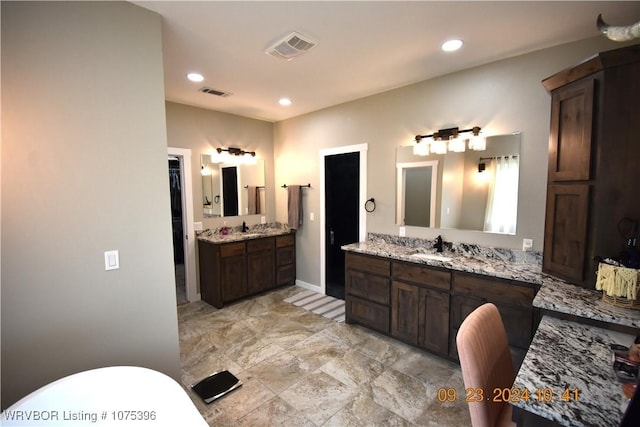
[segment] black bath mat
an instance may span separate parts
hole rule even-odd
[[[191,386],[192,390],[207,403],[210,403],[219,398],[236,389],[243,384],[240,380],[227,370],[214,373],[197,383]]]

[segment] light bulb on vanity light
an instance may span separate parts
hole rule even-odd
[[[431,138],[420,138],[422,139],[417,140],[419,139],[414,140],[413,145],[413,154],[415,155],[424,156],[428,156],[429,154],[429,144],[431,140]]]
[[[465,140],[456,135],[457,136],[452,136],[450,140],[449,141],[448,147],[449,151],[456,152],[464,152],[465,150]]]

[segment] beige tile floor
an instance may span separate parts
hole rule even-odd
[[[281,301],[302,290],[296,287],[289,287],[217,310],[203,301],[178,306],[182,372],[182,382],[203,416],[211,426],[469,426],[470,420],[467,406],[464,402],[464,386],[459,366],[453,363],[358,326],[335,322]],[[207,405],[187,387],[217,370],[228,369],[243,382],[243,386],[224,397]],[[439,387],[457,387],[459,398],[454,403],[440,403],[436,396]]]

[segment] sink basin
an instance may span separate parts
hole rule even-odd
[[[417,253],[413,253],[415,254],[411,254],[411,256],[416,258],[430,260],[434,260],[446,262],[446,261],[450,261],[453,259],[450,257],[444,256],[439,254]]]

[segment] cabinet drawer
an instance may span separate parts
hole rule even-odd
[[[346,277],[346,293],[350,295],[355,295],[380,304],[388,305],[390,301],[390,281],[387,277],[383,277],[352,270],[347,270]]]
[[[293,246],[295,243],[295,234],[288,234],[286,235],[276,236],[276,247],[278,248],[288,246]]]
[[[220,246],[220,255],[222,258],[240,255],[243,255],[245,252],[245,242],[240,242],[236,243],[232,243],[226,244]]]
[[[378,258],[364,255],[359,255],[351,253],[346,253],[346,268],[364,271],[383,276],[390,276],[390,268],[391,262],[388,260]]]
[[[277,266],[281,266],[291,264],[293,264],[295,259],[295,248],[290,246],[291,247],[286,247],[278,248],[277,251],[276,260]]]
[[[398,279],[429,286],[445,290],[449,290],[451,285],[451,273],[448,271],[437,270],[417,265],[406,263],[402,263],[394,262],[392,275],[394,279]]]
[[[295,283],[296,276],[295,268],[295,264],[290,264],[283,266],[278,266],[276,274],[276,282],[277,286],[287,285]]]
[[[381,305],[352,296],[347,296],[345,305],[346,315],[346,319],[349,323],[353,322],[360,323],[369,328],[387,334],[389,333],[389,307]]]
[[[453,288],[454,292],[465,295],[471,295],[490,302],[495,302],[530,308],[535,294],[534,289],[527,287],[473,275],[457,274],[453,274]]]
[[[247,248],[247,252],[269,251],[274,249],[274,239],[270,237],[266,238],[261,238],[249,240],[246,241]]]

